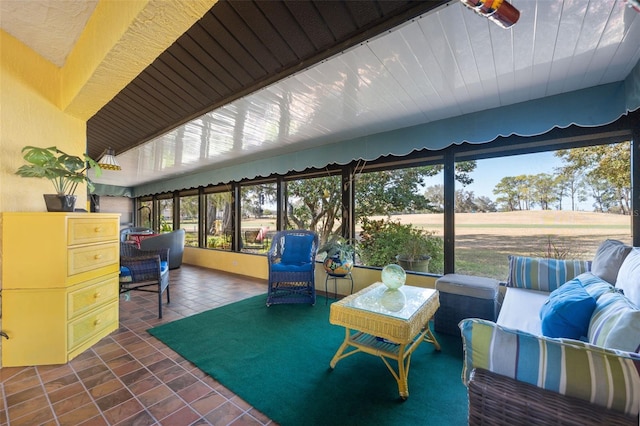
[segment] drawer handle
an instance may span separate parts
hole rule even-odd
[[[97,299],[101,297],[101,293],[100,292],[96,292],[98,293],[95,293],[94,298]]]
[[[102,320],[98,318],[98,320],[97,318],[94,322],[95,327],[96,326],[102,323]]]
[[[101,254],[96,254],[94,257],[96,260],[100,259],[104,256]]]
[[[95,228],[95,232],[97,233],[102,232],[103,228],[99,226]]]

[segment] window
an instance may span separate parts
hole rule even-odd
[[[211,248],[225,250],[231,250],[232,246],[233,224],[233,200],[232,193],[229,189],[218,192],[208,193],[205,194],[205,223],[204,228],[206,247]]]
[[[276,222],[276,182],[242,186],[241,191],[241,251],[251,253],[256,253],[263,254],[267,252],[270,246],[270,238],[277,229]]]
[[[136,223],[141,227],[145,227],[153,230],[153,220],[154,214],[153,205],[153,200],[147,200],[145,201],[140,201],[139,206],[137,210],[137,219]]]
[[[506,279],[509,255],[591,259],[601,241],[610,237],[632,244],[630,143],[604,144],[552,151],[541,151],[549,148],[532,143],[525,148],[500,141],[495,143],[456,147],[448,152],[417,152],[404,157],[389,157],[364,165],[359,162],[323,170],[309,170],[277,178],[259,179],[242,183],[239,188],[240,200],[234,200],[235,187],[231,184],[207,187],[200,191],[188,190],[180,193],[180,220],[174,220],[174,195],[166,193],[138,200],[137,225],[151,227],[152,223],[159,232],[168,232],[178,223],[190,233],[186,244],[196,246],[200,229],[204,247],[258,254],[265,254],[280,223],[284,229],[311,229],[318,233],[321,245],[333,235],[354,235],[357,248],[356,264],[375,267],[398,262],[398,256],[409,253],[407,247],[421,241],[430,258],[425,271],[436,274],[444,273],[445,191],[444,162],[451,151],[458,160],[454,165],[454,247],[446,246],[456,256],[446,259],[448,272]],[[353,216],[341,180],[355,168],[353,184],[355,203]],[[355,229],[344,229],[343,217],[354,217]],[[414,272],[425,272],[413,261],[404,268]],[[278,194],[282,197],[282,211],[278,211]],[[198,210],[199,196],[205,204]],[[239,222],[240,230],[233,228]]]
[[[624,143],[477,160],[477,168],[472,174],[474,182],[465,187],[459,184],[456,187],[455,240],[455,272],[506,280],[508,273],[508,255],[591,260],[599,244],[609,237],[631,244],[629,212],[630,198],[630,147],[628,142]]]
[[[342,206],[341,175],[315,177],[286,181],[286,197],[287,229],[306,229],[318,233],[320,246],[334,235],[342,235]]]
[[[199,197],[197,193],[194,195],[188,195],[180,196],[179,200],[180,214],[179,228],[185,230],[185,246],[198,247],[199,210]]]
[[[381,267],[391,263],[402,262],[401,266],[410,271],[419,272],[441,273],[443,269],[443,244],[442,235],[443,225],[442,202],[433,194],[442,194],[442,164],[360,173],[356,177],[355,185],[356,209],[356,230],[360,260],[363,265]]]
[[[169,232],[173,230],[173,209],[174,203],[173,198],[164,198],[159,200],[158,205],[159,203],[160,224],[159,228],[160,232]]]

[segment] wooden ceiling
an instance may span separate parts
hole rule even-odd
[[[319,62],[441,5],[447,1],[359,0],[266,1],[256,0],[232,0],[219,2],[146,69],[88,121],[87,128],[88,154],[96,159],[109,146],[119,154],[141,144],[199,116]]]

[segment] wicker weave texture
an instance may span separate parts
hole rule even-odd
[[[505,425],[513,426],[522,425],[546,425],[579,426],[601,425],[614,426],[636,426],[640,423],[638,417],[633,418],[583,400],[566,396],[481,369],[474,369],[471,375],[468,388],[469,398],[469,425],[484,425],[488,426]]]
[[[437,291],[416,311],[408,321],[390,316],[368,311],[350,306],[351,301],[359,297],[371,289],[384,285],[381,283],[377,283],[351,295],[346,297],[332,304],[330,311],[330,323],[352,329],[362,331],[369,334],[391,340],[398,343],[409,343],[415,338],[437,311],[440,305]]]
[[[304,303],[314,305],[316,301],[315,280],[315,258],[318,246],[318,237],[315,232],[307,230],[287,230],[278,232],[274,237],[267,258],[269,269],[269,275],[267,299],[267,307],[273,304]],[[308,264],[308,268],[295,265],[289,270],[278,269],[274,271],[274,265],[279,264],[284,265],[283,258],[286,250],[292,250],[292,248],[287,248],[287,238],[308,237],[311,244],[305,248],[292,246],[294,250],[303,250],[300,257],[305,257],[304,261]]]
[[[159,318],[162,318],[162,294],[166,292],[167,303],[170,303],[169,284],[169,275],[168,270],[161,272],[161,261],[168,261],[169,255],[169,249],[167,248],[152,250],[141,250],[131,244],[124,243],[120,243],[120,266],[129,269],[132,277],[132,282],[120,282],[120,293],[126,293],[130,291],[140,291],[158,293],[158,306]]]
[[[496,321],[496,299],[481,299],[468,296],[447,293],[440,290],[440,308],[436,313],[434,317],[434,326],[436,331],[447,334],[460,336],[460,330],[457,326],[461,320],[467,318],[479,318]]]

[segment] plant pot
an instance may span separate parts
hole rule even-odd
[[[74,212],[75,206],[77,196],[73,195],[46,194],[43,194],[48,212]]]
[[[350,273],[353,267],[353,259],[344,259],[342,262],[338,256],[326,258],[323,264],[325,270],[329,275],[341,277],[345,276]]]
[[[397,255],[396,259],[399,265],[404,269],[408,271],[421,272],[429,272],[428,267],[431,257],[426,255],[416,258],[412,260],[405,255]]]

